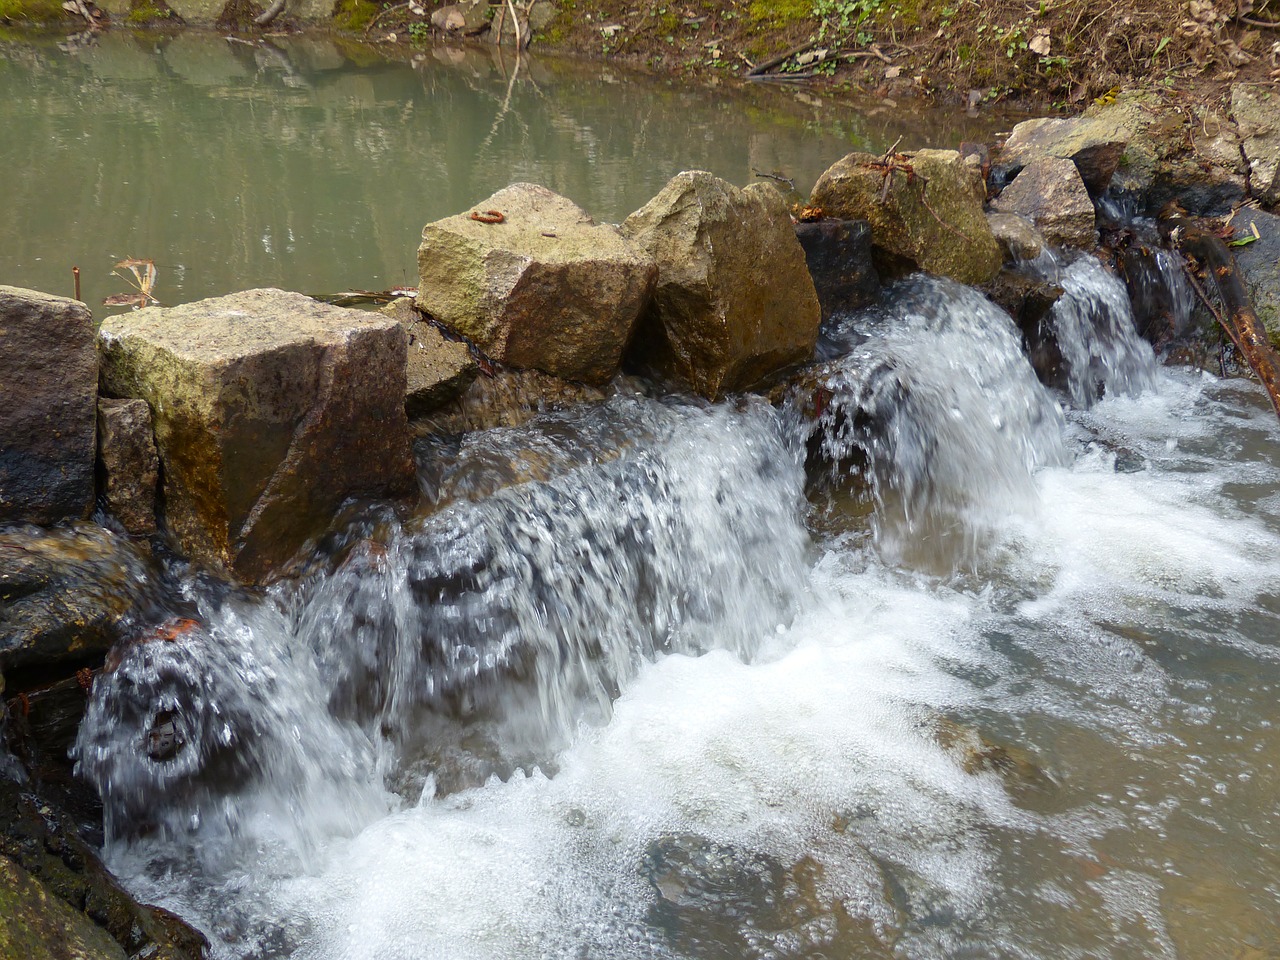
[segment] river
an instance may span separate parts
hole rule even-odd
[[[702,402],[637,394],[418,449],[423,496],[410,515],[371,506],[341,519],[304,576],[259,594],[189,577],[182,597],[204,626],[189,643],[138,643],[95,686],[76,751],[107,803],[107,861],[135,892],[196,922],[222,958],[991,958],[1274,957],[1279,946],[1280,427],[1258,387],[1156,363],[1135,335],[1121,286],[1088,259],[1060,270],[1068,295],[1056,322],[1075,333],[1088,378],[1055,395],[1036,382],[1009,319],[971,290],[924,277],[900,281],[877,306],[826,325],[826,403]],[[129,241],[136,256],[193,243],[172,283],[190,297],[230,282],[373,286],[407,258],[422,220],[479,201],[501,171],[560,188],[605,219],[623,215],[683,165],[703,165],[745,183],[755,136],[774,136],[770,165],[807,179],[851,145],[882,145],[893,125],[789,127],[767,112],[740,126],[717,119],[716,97],[598,79],[523,90],[530,104],[497,125],[492,159],[482,149],[506,82],[402,64],[350,71],[372,102],[335,92],[315,116],[262,105],[256,85],[292,76],[272,66],[222,83],[200,108],[228,118],[268,112],[287,134],[279,165],[256,154],[267,134],[238,122],[205,135],[207,191],[126,194],[187,212],[151,238],[77,228],[71,257]],[[6,78],[28,69],[46,114],[58,114],[52,78],[68,76],[113,104],[149,88],[157,72],[146,50],[106,79],[94,72],[97,50],[32,66],[7,53]],[[229,197],[217,156],[242,137],[247,256],[210,282],[204,267],[227,262],[227,246],[203,246],[193,192]],[[469,142],[453,193],[434,186],[431,152],[453,138],[395,121],[397,96]],[[334,225],[327,262],[262,247],[261,225],[276,242],[289,222]],[[161,713],[181,726],[187,746],[174,760],[137,748]],[[634,125],[652,97],[663,100],[659,155],[639,154]],[[354,177],[351,142],[375,143],[383,132],[386,177]],[[345,179],[389,182],[388,202],[328,196]],[[16,221],[89,215],[67,197],[51,210],[31,202]],[[103,165],[160,164],[123,136]],[[157,119],[153,133],[179,144],[188,107]],[[316,140],[333,116],[353,118],[323,151]],[[38,268],[24,245],[3,271]]]

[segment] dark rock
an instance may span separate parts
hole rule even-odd
[[[879,290],[879,277],[872,262],[870,225],[865,221],[825,220],[796,223],[795,231],[805,255],[806,262],[817,293],[824,320],[836,313],[856,309],[874,302]]]
[[[1063,287],[1005,268],[988,284],[980,288],[986,296],[1003,309],[1013,318],[1023,335],[1024,349],[1032,366],[1042,383],[1058,389],[1067,389],[1069,371],[1057,342],[1051,316],[1052,307],[1063,294]]]
[[[849,154],[823,173],[814,188],[810,202],[831,217],[869,221],[872,231],[872,241],[877,253],[894,260],[969,284],[988,281],[1000,268],[1001,253],[982,212],[986,191],[980,175],[953,150],[921,150],[906,155],[912,171],[898,170],[889,175],[886,192],[886,171],[878,165],[881,157],[862,153]]]
[[[494,428],[519,426],[539,413],[564,409],[584,403],[602,402],[613,392],[608,388],[594,387],[562,380],[536,370],[498,370],[492,375],[477,377],[461,395],[413,422],[413,430],[417,436],[450,435]]]
[[[377,314],[324,305],[298,294],[274,290],[254,290],[171,308],[150,308],[104,321],[101,331],[104,393],[147,400],[155,419],[155,436],[162,467],[166,526],[189,555],[257,582],[268,578],[310,538],[323,531],[342,502],[349,497],[376,498],[410,493],[416,488],[404,405],[407,338],[397,322]]]
[[[0,666],[9,681],[10,693],[68,676],[79,667],[98,663],[109,648],[160,603],[160,589],[152,565],[129,541],[95,525],[84,523],[47,532],[33,526],[0,530]]]
[[[410,420],[423,417],[462,394],[478,374],[478,366],[465,342],[446,339],[434,324],[427,322],[410,298],[402,298],[383,308],[381,312],[396,319],[404,328],[408,337],[406,377],[406,412]]]
[[[107,507],[130,534],[148,535],[156,532],[156,498],[159,462],[154,440],[150,408],[144,400],[118,400],[102,398],[98,406],[98,452],[103,484],[103,493]]]
[[[1069,160],[1049,157],[1031,160],[991,205],[996,212],[1017,214],[1031,220],[1049,242],[1064,247],[1092,248],[1098,242],[1094,206],[1074,163]]]
[[[168,911],[140,904],[130,897],[101,862],[93,848],[80,837],[74,824],[35,794],[11,780],[0,778],[0,859],[15,864],[42,889],[34,896],[43,904],[54,897],[108,935],[129,957],[144,957],[148,960],[203,960],[208,946],[203,936]],[[119,956],[106,948],[97,956]],[[0,891],[11,889],[9,884],[0,881]]]
[[[999,165],[1007,169],[1025,167],[1037,160],[1050,159],[1070,160],[1077,168],[1080,178],[1091,195],[1098,196],[1106,190],[1119,165],[1130,134],[1123,127],[1097,122],[1092,117],[1075,117],[1063,119],[1042,118],[1025,121],[1015,126],[999,157]]]
[[[773,186],[756,183],[742,190],[704,170],[678,173],[645,207],[628,216],[621,231],[658,265],[658,284],[629,349],[628,358],[633,365],[713,399],[730,392],[751,389],[781,369],[811,359],[821,319],[821,307],[784,200]]]
[[[598,224],[575,203],[538,185],[517,182],[479,203],[473,212],[435,221],[424,228],[418,254],[420,277],[417,307],[469,340],[490,357],[511,367],[540,370],[563,379],[603,384],[618,372],[622,354],[649,296],[655,276],[654,262],[611,225]]]
[[[20,288],[0,286],[0,522],[28,522],[48,525],[65,518],[86,518],[93,508],[95,415],[98,369],[92,314],[83,303]]]
[[[1280,216],[1244,207],[1232,219],[1237,240],[1253,236],[1255,226],[1260,239],[1244,246],[1232,248],[1245,287],[1257,315],[1264,325],[1273,344],[1280,344]]]

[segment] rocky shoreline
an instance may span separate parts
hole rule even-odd
[[[106,319],[98,329],[85,304],[15,287],[0,292],[0,693],[0,867],[9,893],[0,933],[40,955],[199,957],[203,938],[172,915],[133,902],[101,865],[94,848],[102,842],[102,805],[68,758],[93,681],[137,644],[202,643],[201,624],[182,599],[181,578],[202,577],[245,591],[298,574],[347,503],[377,501],[417,510],[424,444],[631,392],[691,394],[709,403],[746,392],[820,405],[824,385],[817,351],[823,320],[874,302],[883,283],[922,269],[980,288],[1015,318],[1040,379],[1061,388],[1066,361],[1045,321],[1062,288],[1034,268],[1051,248],[1104,259],[1127,283],[1142,333],[1172,361],[1218,355],[1218,335],[1203,315],[1183,329],[1151,283],[1159,238],[1150,219],[1174,201],[1239,239],[1235,258],[1259,316],[1280,335],[1280,134],[1273,86],[1241,84],[1232,93],[1232,115],[1190,116],[1144,94],[1120,95],[1077,118],[1020,123],[1005,145],[848,155],[826,172],[806,199],[763,182],[741,189],[706,172],[683,172],[619,226],[597,223],[575,203],[535,184],[515,184],[423,229],[417,293],[375,313],[339,308],[280,290],[253,290],[170,308],[152,307]],[[156,715],[138,745],[161,769],[183,753],[180,717]]]

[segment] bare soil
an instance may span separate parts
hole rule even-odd
[[[554,0],[558,13],[533,39],[533,49],[580,55],[694,77],[748,77],[839,91],[857,89],[897,98],[908,94],[974,106],[998,101],[1043,110],[1075,111],[1116,89],[1151,88],[1204,100],[1219,98],[1233,80],[1274,81],[1280,78],[1280,0],[837,0],[658,0],[644,5],[618,0]],[[379,14],[372,39],[394,34],[400,42],[425,32],[413,23],[427,20],[439,1],[420,5],[421,15],[406,7]]]

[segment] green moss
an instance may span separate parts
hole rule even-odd
[[[157,21],[170,19],[173,15],[171,10],[162,4],[157,4],[149,0],[136,0],[131,8],[127,17],[127,22],[136,25],[141,25]]]
[[[774,27],[782,27],[811,18],[813,11],[813,0],[752,0],[748,10],[748,17],[753,23],[764,24]]]
[[[36,22],[51,21],[61,19],[63,15],[60,0],[0,0],[0,20]]]
[[[334,7],[333,22],[338,29],[354,31],[363,30],[379,12],[380,6],[368,0],[338,0]]]

